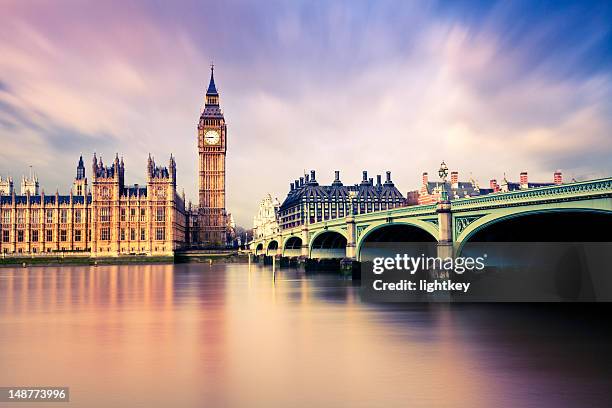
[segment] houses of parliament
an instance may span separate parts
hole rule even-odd
[[[214,79],[214,67],[211,67],[211,75],[205,98],[205,104],[197,125],[197,140],[199,159],[199,205],[195,208],[185,203],[185,196],[177,193],[177,165],[171,154],[166,166],[157,165],[149,154],[146,170],[146,185],[126,185],[125,180],[125,164],[118,154],[108,166],[93,153],[89,175],[82,156],[78,160],[71,190],[68,195],[46,194],[40,187],[38,178],[34,175],[22,178],[21,187],[18,195],[12,177],[0,178],[0,251],[5,257],[14,254],[38,254],[64,252],[84,253],[94,257],[128,255],[167,256],[182,248],[219,248],[225,246],[227,239],[227,215],[225,207],[225,159],[227,147],[227,129]]]

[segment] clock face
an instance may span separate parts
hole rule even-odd
[[[214,145],[218,144],[220,140],[220,136],[218,132],[214,130],[210,130],[205,133],[204,138],[206,144],[210,145]]]

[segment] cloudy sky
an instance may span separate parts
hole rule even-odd
[[[80,152],[89,164],[94,150],[108,163],[117,151],[126,161],[126,182],[143,183],[148,152],[165,165],[171,152],[177,157],[178,185],[196,202],[196,127],[212,60],[228,128],[227,185],[228,207],[241,225],[249,225],[261,197],[267,192],[284,199],[289,182],[311,168],[317,170],[319,182],[330,182],[336,168],[346,183],[357,183],[364,168],[373,176],[389,169],[402,192],[417,188],[422,171],[436,172],[442,159],[465,179],[471,175],[485,185],[493,177],[514,179],[525,169],[533,180],[550,180],[555,169],[563,169],[566,179],[612,176],[612,7],[610,2],[536,2],[314,1],[197,1],[122,1],[112,2],[3,0],[0,6],[0,174],[18,177],[32,164],[47,191],[68,191]]]

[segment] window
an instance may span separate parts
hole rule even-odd
[[[17,210],[17,224],[24,224],[25,222],[25,211],[23,210]]]
[[[53,223],[53,210],[49,209],[47,210],[46,211],[46,223],[49,224]]]
[[[103,208],[99,211],[101,211],[101,215],[100,220],[102,222],[106,222],[110,221],[110,209],[108,208]]]
[[[35,225],[38,225],[39,221],[39,210],[31,210],[30,215],[31,223]]]
[[[31,233],[31,241],[34,242],[38,242],[39,232],[38,230],[32,230]]]
[[[17,241],[19,242],[23,242],[24,240],[24,231],[22,230],[18,230],[17,233]]]
[[[75,210],[74,215],[74,222],[77,223],[81,223],[81,210]]]
[[[67,209],[61,209],[60,212],[60,223],[64,224],[67,223],[67,213],[68,213]]]
[[[46,241],[49,242],[53,241],[53,231],[51,230],[46,230]]]
[[[74,233],[74,239],[76,242],[80,242],[81,240],[82,233],[81,230],[75,230]]]
[[[83,194],[83,192],[82,185],[78,184],[80,185],[77,185],[77,194],[75,195],[79,196],[82,196]]]
[[[158,207],[156,210],[156,217],[157,221],[165,221],[165,208],[163,207]]]
[[[145,230],[143,227],[140,232],[140,240],[145,240],[146,238]]]
[[[130,240],[135,240],[136,238],[136,230],[132,228],[130,231]]]
[[[127,209],[124,208],[120,209],[120,221],[126,221],[126,210]]]
[[[100,240],[104,240],[106,241],[110,240],[110,228],[106,227],[108,228],[102,228],[100,232]]]
[[[125,229],[122,228],[120,231],[120,240],[123,241],[125,240]]]
[[[156,228],[156,240],[165,240],[165,228],[163,227],[159,227],[161,228]]]
[[[2,213],[2,223],[5,224],[10,224],[11,222],[11,210],[4,210]]]
[[[132,222],[136,221],[136,210],[135,208],[131,208],[130,211],[130,221]]]
[[[65,242],[66,242],[67,238],[67,231],[65,229],[61,229],[63,230],[60,230],[60,241]]]
[[[142,222],[146,221],[146,209],[142,208],[140,211],[140,221]]]

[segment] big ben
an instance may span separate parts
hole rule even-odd
[[[198,215],[199,235],[199,243],[204,246],[217,247],[224,245],[226,241],[225,177],[225,162],[227,146],[227,129],[222,110],[220,109],[219,96],[214,80],[214,66],[211,66],[211,75],[205,98],[205,106],[201,114],[198,125],[199,173],[199,211]]]

